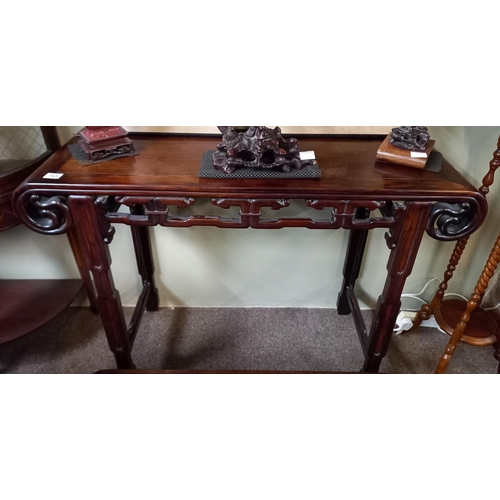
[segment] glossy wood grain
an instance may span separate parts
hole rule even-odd
[[[400,196],[405,199],[422,199],[435,200],[473,196],[482,201],[475,188],[469,183],[445,160],[441,173],[422,171],[408,167],[389,165],[375,161],[375,155],[381,139],[363,140],[352,138],[306,138],[299,141],[301,150],[314,150],[322,173],[322,179],[200,179],[198,175],[203,152],[216,148],[218,139],[210,137],[165,137],[131,136],[140,155],[82,167],[73,157],[67,148],[62,149],[33,176],[29,180],[30,187],[44,187],[53,191],[76,190],[87,192],[103,191],[110,194],[126,189],[128,194],[142,194],[161,191],[169,193],[173,196],[238,197],[267,196],[271,198],[290,197],[317,197],[342,198],[347,191],[352,198],[360,198],[369,194],[371,198]],[[41,178],[48,172],[60,172],[65,174],[60,180],[54,181]]]

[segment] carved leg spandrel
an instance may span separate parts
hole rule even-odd
[[[383,358],[386,354],[401,305],[401,297],[406,279],[411,273],[427,223],[431,207],[428,203],[412,202],[408,204],[400,235],[396,246],[392,249],[387,266],[388,274],[383,292],[378,301],[368,341],[368,350],[363,370],[365,372],[374,373],[378,372]]]
[[[500,261],[500,234],[499,234],[485,266],[473,293],[470,300],[468,301],[466,310],[461,317],[454,330],[437,367],[435,373],[440,374],[444,373],[457,346],[460,342],[470,319],[471,313],[478,305],[482,298],[490,280],[492,277]]]
[[[89,270],[93,275],[97,298],[97,305],[110,348],[114,354],[118,369],[131,369],[135,368],[131,358],[131,350],[119,292],[115,288],[110,267],[111,259],[108,246],[104,242],[104,237],[101,230],[102,224],[98,216],[93,198],[88,196],[70,196],[68,202],[75,220],[75,229],[80,245],[83,261],[89,266]]]

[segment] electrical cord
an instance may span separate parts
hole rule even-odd
[[[420,297],[426,290],[429,285],[434,281],[438,281],[441,285],[442,280],[436,277],[429,280],[424,286],[420,292],[413,294],[402,294],[400,298],[409,298],[414,299],[424,304],[428,304],[428,302]],[[462,295],[457,293],[449,292],[444,295],[444,297],[455,296],[459,297],[468,302],[468,299]],[[499,303],[495,308],[500,307]]]
[[[413,320],[407,313],[406,316],[404,311],[400,311],[396,323],[394,330],[395,333],[398,334],[408,330],[412,327]],[[400,298],[408,298],[416,300],[424,304],[428,304],[428,301],[427,301],[421,297],[425,292],[428,287],[433,281],[437,281],[441,284],[443,281],[436,277],[429,280],[424,286],[420,292],[413,294],[402,294]],[[468,299],[462,295],[457,293],[449,292],[444,295],[444,297],[455,296],[459,297],[468,302]],[[492,310],[500,307],[500,303],[493,308],[485,309],[486,310]],[[407,310],[408,313],[417,312],[415,311]]]
[[[410,317],[415,311],[408,309],[400,311],[395,325],[394,332],[397,334],[401,333],[410,329],[413,323],[412,317]],[[414,294],[409,293],[401,295],[401,298],[408,298],[416,300],[424,304],[429,304],[426,300],[421,297],[425,292],[428,287],[433,281],[437,281],[441,284],[443,281],[436,277],[429,280],[419,292]],[[444,295],[444,297],[454,296],[459,297],[467,302],[469,299],[458,293],[449,292]],[[490,308],[483,308],[486,312],[500,308],[500,303]],[[405,315],[405,311],[410,314]]]
[[[495,310],[500,307],[500,303],[492,307],[488,308],[483,308],[483,310],[488,311]]]
[[[408,298],[406,297],[413,298],[414,298],[423,294],[431,282],[435,281],[437,280],[440,284],[441,282],[442,281],[438,278],[436,277],[429,280],[422,289],[421,291],[415,294],[404,294],[400,297],[404,298]]]

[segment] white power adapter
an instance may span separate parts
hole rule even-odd
[[[411,328],[413,324],[413,320],[416,316],[416,312],[404,311],[400,311],[400,312],[397,318],[396,323],[394,327],[394,332],[396,335],[400,334],[405,331],[407,331]]]
[[[402,333],[411,329],[413,324],[413,320],[418,312],[412,311],[400,311],[395,324],[393,332],[396,336]],[[428,320],[424,320],[420,323],[419,327],[425,327],[434,328],[439,330],[444,333],[444,331],[437,323],[433,315]]]

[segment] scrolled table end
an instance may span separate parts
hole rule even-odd
[[[485,219],[487,208],[481,206],[478,200],[472,198],[465,202],[458,203],[438,202],[433,205],[426,228],[427,233],[434,239],[442,241],[454,241],[470,235],[478,229]]]
[[[58,195],[52,196],[45,196],[26,191],[17,198],[14,203],[17,215],[27,227],[39,233],[52,235],[63,234],[69,231],[74,222],[65,196]]]

